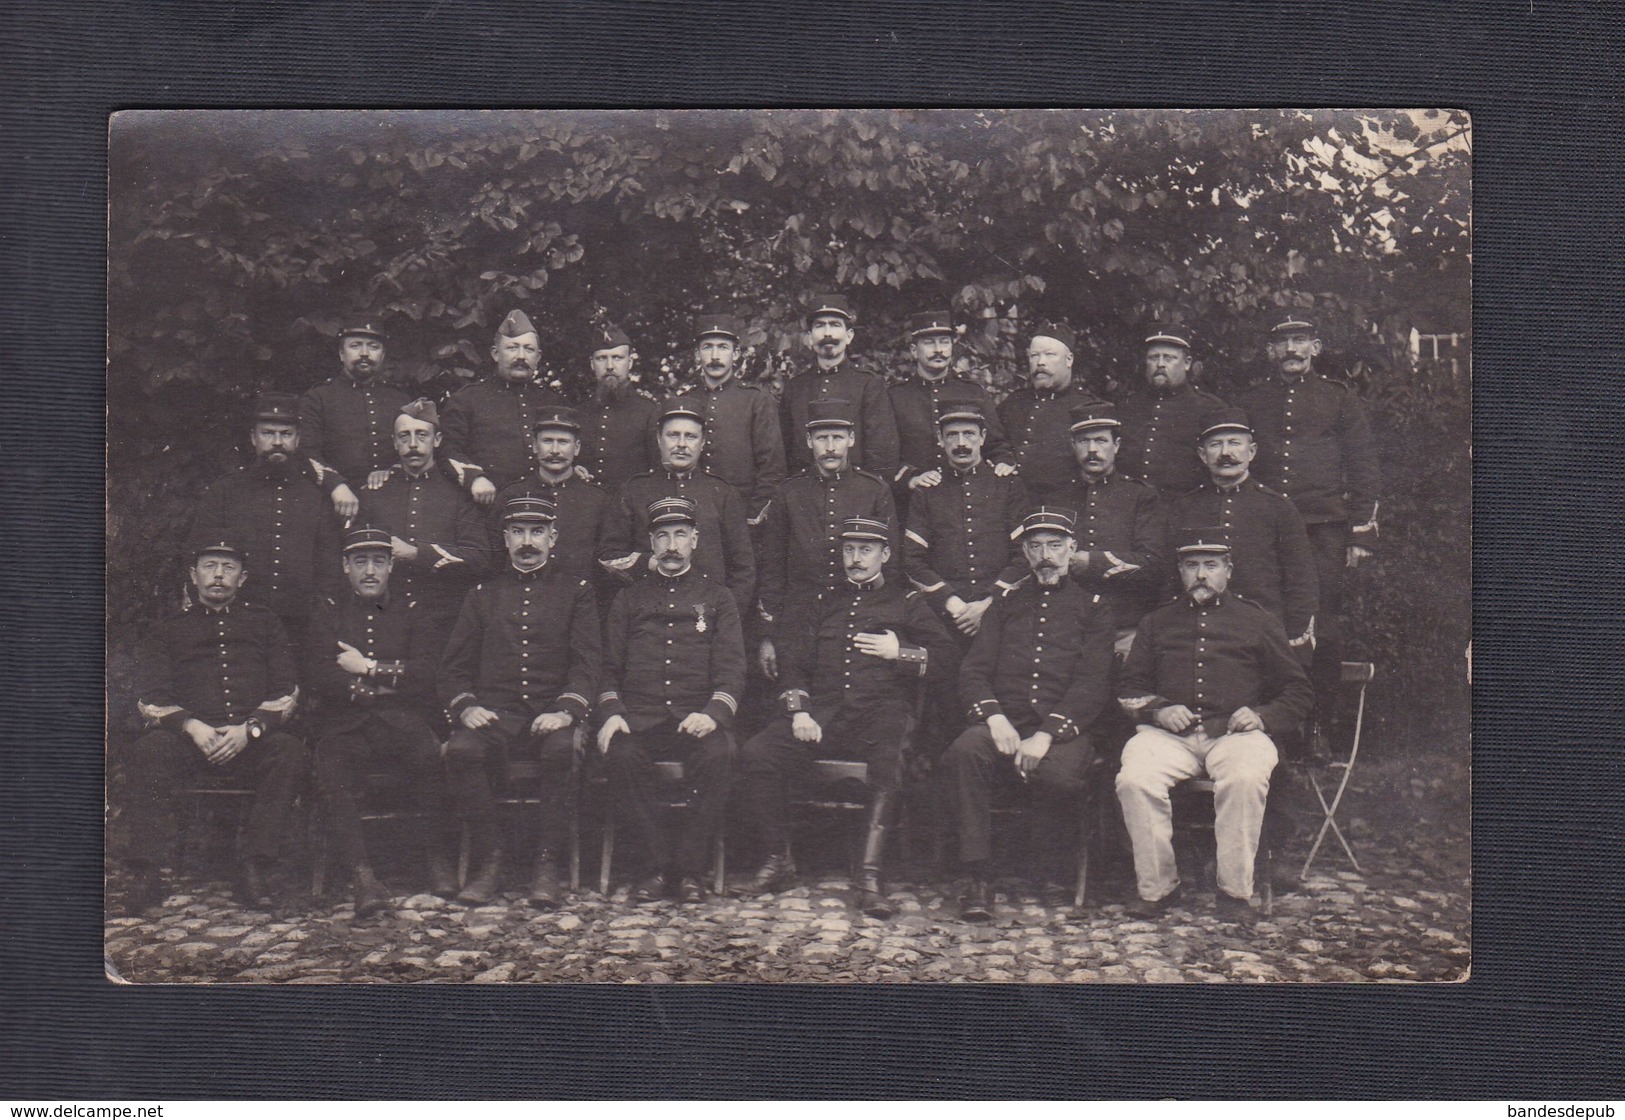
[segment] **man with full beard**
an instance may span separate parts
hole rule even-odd
[[[631,381],[638,355],[625,331],[618,326],[608,325],[595,331],[589,360],[594,381],[592,396],[580,405],[579,453],[574,461],[613,496],[630,477],[655,469],[660,462],[655,436],[659,412],[659,399]]]

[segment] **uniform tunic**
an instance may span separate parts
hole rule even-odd
[[[1014,391],[999,405],[998,413],[1011,443],[1020,472],[1032,500],[1039,504],[1050,502],[1052,492],[1066,485],[1074,477],[1076,462],[1070,439],[1071,409],[1078,405],[1106,405],[1074,378],[1065,389],[1057,390],[1036,390],[1029,386]]]
[[[650,530],[647,511],[651,503],[663,498],[680,497],[695,503],[699,540],[691,559],[693,568],[732,591],[742,613],[750,607],[756,583],[756,564],[743,503],[735,489],[709,473],[698,471],[680,473],[662,470],[634,477],[621,489],[620,518],[625,527],[612,557],[627,579],[636,581],[649,575]]]
[[[625,482],[636,475],[655,470],[660,464],[656,435],[660,407],[658,401],[644,390],[632,388],[622,397],[611,400],[589,399],[578,406],[582,422],[580,435],[581,451],[576,462],[590,472],[594,481],[615,495]]]
[[[606,650],[603,689],[599,697],[600,715],[605,719],[620,715],[636,733],[669,719],[680,721],[696,711],[709,716],[726,729],[736,713],[744,685],[745,661],[738,608],[730,591],[691,567],[677,577],[654,573],[617,595],[606,624]]]
[[[1075,534],[1078,553],[1088,561],[1084,571],[1073,578],[1112,607],[1119,629],[1134,627],[1145,612],[1155,605],[1166,571],[1162,516],[1156,489],[1115,469],[1099,481],[1087,481],[1077,469],[1070,484],[1051,495],[1051,502],[1075,510],[1077,516]]]
[[[980,402],[987,419],[986,434],[982,454],[984,462],[1014,464],[1016,460],[991,397],[980,384],[965,377],[950,374],[933,381],[919,376],[890,386],[889,395],[897,426],[901,465],[897,480],[904,482],[915,475],[934,469],[948,469],[940,447],[938,418],[941,414],[944,400],[968,399]]]
[[[1251,468],[1260,480],[1290,497],[1307,525],[1345,521],[1357,527],[1375,520],[1380,484],[1376,450],[1363,404],[1351,389],[1317,374],[1290,380],[1278,375],[1249,389],[1237,403],[1247,412],[1255,431],[1259,450]],[[1358,532],[1351,534],[1350,544],[1363,543]]]
[[[948,600],[955,596],[970,604],[996,592],[996,582],[1011,564],[1020,560],[1019,551],[1011,536],[1030,509],[1025,486],[1019,476],[998,477],[986,462],[963,472],[947,468],[939,485],[912,491],[903,548],[905,573],[927,602],[945,618]]]
[[[786,475],[784,444],[774,398],[755,385],[744,385],[732,376],[715,388],[703,379],[698,384],[679,391],[679,395],[690,396],[700,402],[705,412],[706,443],[700,467],[735,488],[744,503],[748,518],[755,524]]]
[[[418,547],[414,561],[396,561],[390,579],[390,594],[411,599],[449,628],[468,589],[491,567],[483,514],[457,482],[432,468],[413,478],[398,462],[379,489],[362,491],[362,513],[365,520]]]
[[[344,373],[306,391],[300,402],[300,431],[302,452],[330,465],[358,487],[372,471],[391,468],[398,460],[392,444],[393,424],[402,406],[411,400],[405,390],[376,376],[362,383]]]
[[[1210,413],[1226,406],[1222,399],[1187,382],[1166,394],[1144,389],[1129,396],[1118,406],[1122,443],[1116,463],[1117,469],[1149,483],[1166,499],[1188,492],[1206,481],[1209,474],[1196,454],[1199,435],[1206,425]]]
[[[898,431],[883,379],[854,369],[845,361],[832,369],[823,371],[814,363],[787,381],[779,407],[787,469],[792,474],[814,468],[805,426],[810,401],[829,399],[846,400],[855,411],[856,441],[851,460],[852,465],[868,470],[889,481],[896,477],[899,466]]]
[[[1279,618],[1292,638],[1302,642],[1316,613],[1318,592],[1315,559],[1300,516],[1285,496],[1250,477],[1235,486],[1222,488],[1210,482],[1171,503],[1167,515],[1169,549],[1190,536],[1193,530],[1214,527],[1225,529],[1232,547],[1234,569],[1230,587]]]
[[[442,414],[443,450],[446,457],[477,465],[498,488],[536,470],[531,426],[538,412],[565,404],[561,396],[534,378],[516,383],[495,376],[467,385],[451,395]]]
[[[814,471],[793,477],[781,485],[764,522],[763,566],[759,607],[763,617],[777,629],[790,597],[835,589],[846,583],[840,535],[843,521],[856,516],[883,520],[891,527],[893,561],[887,567],[900,571],[895,509],[889,485],[878,475],[862,470],[847,469],[828,479]]]

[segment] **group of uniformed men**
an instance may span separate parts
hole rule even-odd
[[[632,341],[613,326],[594,339],[592,397],[573,408],[539,381],[539,335],[520,310],[502,320],[491,351],[497,375],[459,389],[440,408],[387,380],[387,333],[368,322],[341,331],[341,373],[303,396],[260,395],[251,432],[255,458],[202,495],[191,540],[186,609],[152,628],[140,659],[139,710],[149,728],[127,761],[131,905],[146,909],[162,900],[178,795],[205,771],[257,789],[245,830],[238,887],[247,905],[269,905],[267,873],[312,760],[332,848],[351,874],[358,914],[388,910],[390,894],[373,872],[359,817],[368,774],[389,772],[411,784],[423,817],[427,889],[471,905],[492,901],[515,860],[529,861],[528,901],[558,907],[567,830],[584,769],[603,774],[638,900],[701,901],[709,848],[733,807],[763,856],[753,884],[764,893],[791,883],[790,800],[824,757],[866,762],[869,818],[856,902],[877,918],[892,912],[881,878],[884,838],[896,819],[908,745],[931,764],[937,811],[957,839],[967,920],[991,917],[992,788],[1018,775],[1031,791],[1034,880],[1065,898],[1089,769],[1119,710],[1134,722],[1115,781],[1136,865],[1136,913],[1159,914],[1176,894],[1169,789],[1186,776],[1215,779],[1220,913],[1245,921],[1276,742],[1304,720],[1335,688],[1341,579],[1375,543],[1377,472],[1367,418],[1352,391],[1313,372],[1321,344],[1310,321],[1292,314],[1269,328],[1268,352],[1278,372],[1231,407],[1191,384],[1192,338],[1165,325],[1145,337],[1145,387],[1114,408],[1075,378],[1072,330],[1041,325],[1028,345],[1029,382],[1000,403],[954,368],[955,327],[946,313],[920,313],[909,324],[914,374],[894,386],[847,363],[857,317],[844,297],[825,295],[806,310],[811,364],[774,396],[736,378],[743,328],[726,313],[699,317],[693,335],[698,381],[662,402],[634,387]],[[522,758],[538,768],[535,848],[510,851],[496,811],[510,763]],[[691,806],[668,834],[654,762],[680,760]],[[462,880],[454,857],[465,837],[470,854]]]

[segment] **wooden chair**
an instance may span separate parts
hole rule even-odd
[[[690,792],[684,784],[686,777],[682,761],[656,761],[654,766],[658,778],[674,788],[673,795],[662,802],[662,808],[671,811],[687,810],[692,804]],[[616,829],[615,816],[612,807],[605,805],[599,873],[599,891],[607,897],[610,892]],[[720,830],[713,843],[713,893],[720,896],[725,894],[726,855],[724,835]],[[578,877],[578,852],[572,852],[572,877]],[[607,791],[607,782],[601,778],[592,783]],[[574,847],[579,848],[579,831]]]

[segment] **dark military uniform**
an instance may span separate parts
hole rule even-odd
[[[1250,477],[1235,486],[1222,488],[1210,482],[1168,505],[1166,539],[1170,545],[1203,528],[1223,529],[1232,547],[1234,570],[1229,587],[1277,616],[1296,645],[1305,643],[1317,613],[1317,580],[1313,553],[1299,515],[1285,496]]]
[[[750,607],[756,581],[755,558],[742,501],[734,488],[709,473],[698,471],[679,473],[662,469],[630,479],[621,491],[621,516],[625,528],[613,558],[627,579],[634,580],[648,576],[649,506],[660,498],[679,497],[694,502],[699,539],[692,558],[693,568],[731,590],[742,613]]]
[[[439,676],[439,688],[455,727],[445,749],[451,793],[468,825],[472,845],[487,852],[498,850],[491,770],[500,772],[511,750],[533,742],[528,728],[539,714],[566,711],[578,726],[585,721],[600,669],[602,633],[591,585],[548,562],[529,574],[510,567],[470,590],[446,647]],[[562,851],[572,794],[573,728],[548,734],[540,744],[541,778],[540,844],[542,851]],[[476,705],[496,712],[499,720],[483,729],[468,729],[458,719],[464,709]]]
[[[359,488],[372,471],[389,468],[398,461],[392,443],[393,423],[402,406],[412,400],[403,389],[378,377],[360,383],[345,373],[307,391],[300,400],[299,417],[302,453],[330,465]]]
[[[620,715],[631,730],[612,738],[605,759],[614,810],[645,862],[658,862],[669,852],[680,876],[702,877],[711,840],[724,825],[735,744],[730,730],[744,688],[745,658],[738,606],[727,588],[690,567],[679,575],[652,574],[617,595],[606,623],[606,660],[598,712],[604,720]],[[663,842],[653,761],[663,759],[682,760],[686,784],[698,795],[676,846]],[[696,711],[714,719],[717,728],[699,740],[677,730],[680,723]]]
[[[659,469],[660,459],[656,437],[661,406],[654,396],[639,388],[630,388],[625,396],[611,400],[589,399],[578,406],[581,417],[581,450],[576,463],[589,471],[595,481],[613,495],[633,476]]]
[[[1192,490],[1207,480],[1209,474],[1195,452],[1208,413],[1226,407],[1224,400],[1187,382],[1164,395],[1148,389],[1131,394],[1118,406],[1117,414],[1121,421],[1122,446],[1116,461],[1117,470],[1150,483],[1165,500]]]
[[[379,489],[362,492],[362,513],[366,521],[419,548],[414,561],[397,561],[390,577],[391,594],[415,601],[419,609],[431,615],[443,638],[456,618],[463,596],[490,567],[489,543],[482,513],[462,487],[464,473],[458,472],[458,482],[432,467],[414,478],[398,463]]]
[[[851,517],[867,517],[895,525],[895,510],[889,485],[878,475],[862,470],[847,469],[828,479],[813,470],[784,481],[768,510],[764,526],[763,565],[759,608],[773,635],[783,635],[783,621],[790,599],[836,588],[845,583],[840,537],[842,522]],[[890,530],[893,559],[887,570],[900,571],[897,532]]]
[[[1076,464],[1070,438],[1070,410],[1079,405],[1105,405],[1075,377],[1066,388],[1056,391],[1038,391],[1029,386],[1015,390],[1000,403],[997,411],[1009,439],[1030,498],[1037,503],[1050,502],[1054,493],[1074,479]]]
[[[911,582],[956,636],[947,613],[947,600],[956,596],[969,604],[996,594],[998,578],[1014,563],[1022,563],[1012,537],[1031,505],[1020,476],[998,477],[985,461],[964,472],[946,467],[939,485],[916,490],[911,497],[907,529],[903,545],[905,571]]]
[[[279,617],[295,644],[302,642],[305,626],[318,596],[335,595],[345,590],[339,565],[341,527],[328,495],[343,479],[322,463],[297,455],[283,468],[260,462],[247,464],[209,486],[201,498],[194,523],[194,536],[230,536],[241,542],[254,564],[240,596],[243,602],[266,606]]]
[[[604,556],[624,555],[626,523],[616,498],[597,481],[587,482],[572,474],[556,484],[534,475],[500,488],[492,504],[488,524],[489,550],[492,557],[504,556],[502,512],[509,500],[528,493],[545,499],[556,506],[557,541],[549,562],[575,577],[588,580],[594,586],[603,613],[623,583],[606,573],[597,561]]]
[[[174,812],[178,791],[197,784],[250,785],[256,792],[243,839],[243,855],[248,860],[270,861],[286,837],[288,817],[308,767],[309,755],[303,741],[279,729],[293,712],[298,696],[293,656],[285,631],[275,612],[240,600],[214,610],[188,595],[185,610],[150,629],[136,664],[135,688],[140,716],[152,729],[135,743],[126,774],[131,794],[129,813],[132,859],[157,867],[171,859],[175,831]],[[257,720],[266,730],[228,762],[211,764],[182,728],[193,717],[215,728]]]
[[[780,663],[786,711],[807,711],[823,730],[819,744],[795,740],[789,720],[777,719],[745,745],[740,759],[742,812],[774,853],[788,850],[788,788],[806,784],[813,776],[812,762],[819,758],[850,758],[868,763],[868,785],[875,791],[894,791],[901,787],[903,733],[914,705],[914,681],[951,675],[958,656],[955,644],[923,600],[882,576],[859,587],[846,581],[818,602],[803,598],[793,613]],[[893,630],[902,644],[898,659],[890,661],[857,651],[853,639],[860,633],[877,634]]]
[[[845,361],[830,370],[821,369],[813,362],[786,383],[779,406],[787,468],[792,474],[813,469],[813,460],[805,438],[809,403],[816,400],[844,400],[851,404],[856,425],[856,438],[850,464],[872,472],[890,482],[900,469],[897,427],[884,381],[880,377],[854,369]]]
[[[889,395],[896,422],[901,463],[896,482],[905,483],[918,474],[934,469],[948,471],[939,440],[939,421],[945,402],[967,399],[981,402],[986,434],[981,454],[985,463],[1014,464],[1016,459],[991,398],[979,384],[965,377],[950,374],[934,381],[917,376],[890,386]]]
[[[703,408],[706,444],[700,464],[704,470],[734,487],[743,502],[749,520],[755,525],[786,475],[785,450],[773,396],[754,385],[745,385],[732,376],[714,388],[702,378],[696,385],[678,391],[681,396],[690,397]]]
[[[536,416],[545,409],[564,404],[563,397],[534,378],[516,383],[494,376],[458,389],[447,402],[442,417],[443,455],[465,463],[476,464],[497,487],[533,473],[536,467],[531,436]]]
[[[1155,488],[1116,469],[1094,482],[1075,467],[1071,484],[1051,494],[1052,503],[1075,510],[1077,554],[1087,565],[1072,578],[1111,607],[1119,630],[1132,629],[1147,610],[1155,605],[1166,571],[1162,516]]]
[[[354,869],[368,863],[356,797],[370,769],[392,773],[410,782],[417,805],[429,816],[431,833],[447,840],[447,823],[443,814],[439,740],[427,719],[435,698],[434,677],[443,636],[434,618],[392,588],[384,597],[370,601],[353,592],[327,601],[311,620],[304,652],[308,682],[315,701],[310,724],[315,745],[316,769],[336,856],[344,868]],[[367,676],[353,675],[338,666],[341,642],[377,664]]]
[[[1109,700],[1116,621],[1110,607],[1068,578],[1049,588],[1030,575],[991,604],[960,670],[960,693],[972,725],[947,749],[944,760],[948,804],[956,822],[961,861],[980,871],[992,856],[990,793],[1003,760],[985,720],[1002,713],[1024,739],[1041,730],[1053,737],[1049,752],[1032,772],[1035,854],[1041,874],[1054,883],[1068,879],[1063,869],[1077,831],[1078,799],[1083,795],[1094,748],[1085,732]]]

